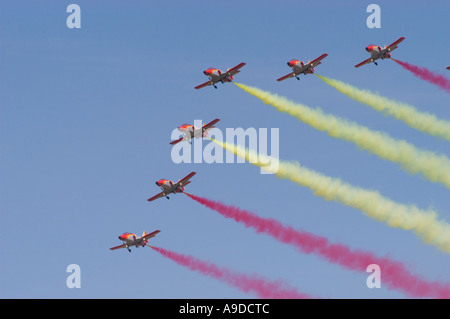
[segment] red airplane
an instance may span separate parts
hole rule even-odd
[[[220,70],[212,67],[202,72],[209,78],[209,81],[195,87],[195,89],[199,89],[208,86],[212,85],[217,89],[216,83],[220,82],[222,83],[226,82],[230,82],[234,79],[234,75],[240,72],[239,69],[240,69],[247,64],[242,62],[238,65],[232,68],[227,70],[227,72],[223,72]]]
[[[287,63],[288,66],[292,68],[293,72],[282,77],[276,80],[278,81],[282,81],[289,78],[294,77],[296,77],[298,81],[299,80],[301,79],[297,76],[303,73],[304,75],[309,74],[313,74],[317,65],[321,64],[321,60],[325,58],[328,54],[325,53],[319,57],[312,61],[311,60],[306,64],[299,60],[294,59],[288,62]]]
[[[203,124],[202,128],[197,128],[192,125],[188,124],[185,124],[179,127],[178,126],[178,130],[184,133],[185,133],[185,135],[177,140],[170,142],[171,145],[174,145],[182,141],[189,141],[189,143],[191,143],[191,139],[195,137],[196,138],[202,138],[207,136],[210,129],[214,128],[214,124],[216,124],[219,120],[220,119],[216,119],[207,124]]]
[[[128,248],[135,245],[137,249],[140,246],[145,247],[150,239],[160,232],[160,230],[157,230],[153,232],[149,234],[148,235],[145,231],[142,236],[143,237],[139,237],[132,233],[130,233],[126,232],[118,237],[120,240],[124,242],[122,245],[117,246],[110,248],[110,250],[114,250],[123,248],[127,248],[130,253],[132,249]]]
[[[168,194],[174,193],[172,194],[180,193],[184,192],[184,186],[188,185],[190,183],[189,179],[193,177],[196,173],[197,172],[191,172],[191,173],[182,179],[175,183],[170,180],[162,179],[158,180],[155,185],[159,186],[162,190],[162,192],[148,199],[148,201],[152,201],[159,198],[164,197],[168,198],[169,200]]]
[[[390,52],[396,49],[398,44],[402,42],[405,38],[401,37],[390,45],[383,48],[379,46],[375,45],[369,45],[369,46],[365,48],[371,55],[372,56],[368,59],[354,66],[357,68],[361,66],[372,62],[376,65],[378,65],[375,61],[379,59],[381,59],[390,58],[391,56]]]

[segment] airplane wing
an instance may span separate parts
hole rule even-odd
[[[372,58],[369,58],[360,63],[356,65],[355,64],[355,68],[356,68],[360,67],[364,65],[372,62]]]
[[[195,172],[191,172],[191,173],[173,185],[175,187],[187,185],[190,182],[188,182],[190,178],[191,178],[197,173]]]
[[[286,75],[276,80],[278,81],[282,81],[289,78],[294,77],[294,72],[291,73]]]
[[[203,131],[204,131],[210,128],[219,121],[221,120],[218,119],[214,119],[214,120],[207,124],[206,124],[202,127]]]
[[[125,248],[127,246],[124,244],[110,248],[110,250],[114,250],[122,248]]]
[[[164,193],[162,192],[148,199],[148,201],[153,201],[157,199],[166,196],[162,194]]]
[[[142,237],[140,238],[142,239],[148,239],[153,237],[161,231],[159,230],[157,230],[153,232],[146,235]]]
[[[239,69],[246,65],[247,64],[243,62],[238,65],[230,69],[225,73],[227,73],[232,76],[240,72]]]
[[[329,55],[325,53],[326,54],[322,54],[321,56],[310,62],[311,66],[314,67],[322,63],[320,61],[326,57],[327,56]]]
[[[392,51],[397,48],[397,45],[402,42],[405,38],[403,37],[401,37],[390,45],[386,47],[387,51]]]
[[[182,141],[183,141],[184,137],[182,137],[177,140],[175,140],[169,143],[172,145],[174,145]]]
[[[195,87],[195,89],[202,89],[200,88],[206,87],[212,85],[211,81],[208,81]]]

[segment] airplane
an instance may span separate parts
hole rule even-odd
[[[189,179],[193,177],[196,173],[197,172],[191,172],[191,173],[182,179],[175,183],[174,184],[171,180],[161,179],[156,182],[156,185],[160,187],[162,190],[162,192],[148,199],[148,201],[152,201],[159,198],[164,197],[168,198],[169,200],[168,194],[174,193],[172,194],[180,193],[184,192],[184,187],[190,183]]]
[[[361,66],[372,62],[376,65],[378,65],[375,61],[379,59],[383,59],[392,57],[390,52],[396,49],[398,44],[402,42],[405,38],[401,37],[390,45],[383,48],[379,46],[375,45],[370,45],[365,48],[367,52],[371,53],[371,57],[364,61],[354,66],[357,68]]]
[[[220,82],[222,83],[226,82],[230,82],[234,79],[234,75],[240,72],[239,69],[240,69],[247,64],[243,62],[238,65],[230,69],[228,69],[225,73],[220,70],[212,67],[202,72],[210,79],[206,82],[195,87],[195,89],[199,89],[208,86],[212,85],[217,89],[216,83]]]
[[[292,68],[293,72],[282,77],[276,80],[279,81],[279,82],[292,77],[296,77],[298,81],[299,80],[301,79],[297,76],[303,73],[304,75],[309,74],[313,74],[317,65],[321,64],[321,60],[325,58],[328,54],[324,53],[326,54],[323,54],[319,57],[312,61],[311,60],[306,64],[303,62],[299,60],[293,59],[291,61],[287,62],[287,65]]]
[[[156,230],[151,233],[147,234],[145,231],[142,236],[143,237],[139,237],[132,233],[126,232],[118,237],[120,240],[124,242],[122,245],[117,246],[110,248],[110,250],[114,250],[123,248],[127,248],[130,253],[131,251],[130,247],[134,246],[137,248],[140,246],[145,247],[150,239],[160,232],[160,230]]]
[[[187,140],[190,144],[192,138],[202,138],[207,136],[210,129],[214,128],[214,124],[215,124],[220,120],[218,119],[214,119],[214,120],[207,124],[203,124],[202,128],[197,128],[192,125],[188,124],[185,124],[179,127],[178,126],[178,130],[184,133],[185,133],[185,135],[177,140],[170,142],[171,145],[174,145],[178,143]]]

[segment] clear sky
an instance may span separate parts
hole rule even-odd
[[[448,141],[423,134],[390,117],[381,114],[342,95],[316,77],[311,75],[278,83],[274,80],[290,71],[285,62],[294,58],[308,61],[328,52],[316,73],[374,91],[450,121],[449,94],[413,76],[391,60],[355,69],[354,65],[369,57],[364,48],[369,44],[388,45],[401,36],[406,38],[392,56],[450,77],[445,67],[450,66],[448,37],[450,6],[449,1],[132,1],[57,1],[1,1],[0,6],[0,244],[0,298],[252,298],[256,296],[182,267],[147,248],[113,251],[108,248],[121,244],[117,237],[125,231],[140,234],[158,229],[162,232],[150,241],[153,245],[192,255],[241,272],[261,274],[272,280],[282,279],[303,293],[328,298],[404,298],[403,293],[385,288],[370,289],[365,285],[368,274],[351,272],[313,255],[307,255],[225,218],[181,194],[150,203],[145,200],[160,191],[154,182],[161,178],[178,180],[192,171],[198,172],[187,189],[190,193],[231,204],[343,244],[404,262],[417,274],[431,280],[450,282],[450,255],[424,243],[412,233],[386,226],[343,204],[323,200],[308,189],[270,175],[263,175],[252,164],[176,164],[171,160],[170,132],[182,123],[219,118],[218,128],[280,128],[280,159],[295,160],[316,171],[380,193],[400,203],[434,208],[441,218],[450,222],[449,188],[401,170],[399,164],[383,160],[344,141],[330,137],[265,104],[229,83],[196,91],[193,87],[207,80],[202,71],[211,66],[224,70],[241,62],[247,62],[236,80],[280,95],[386,133],[422,148],[450,156]],[[368,29],[366,8],[371,2],[381,6],[381,29]],[[81,29],[68,29],[66,7],[73,2],[81,7]],[[76,264],[81,267],[81,288],[67,289],[67,265]]]

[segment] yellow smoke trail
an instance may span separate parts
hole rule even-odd
[[[385,222],[391,227],[412,231],[426,243],[437,247],[446,253],[450,253],[450,224],[437,219],[437,213],[431,209],[424,211],[413,205],[408,205],[397,203],[373,190],[368,190],[348,184],[337,178],[329,177],[302,166],[297,162],[282,161],[269,156],[259,155],[255,152],[239,146],[211,139],[226,150],[267,171],[275,174],[278,178],[291,180],[299,185],[308,187],[314,194],[327,200],[339,202],[362,211],[368,216],[379,221]]]
[[[450,159],[444,155],[425,150],[418,149],[413,145],[403,140],[397,140],[382,132],[371,130],[354,122],[339,118],[331,114],[326,114],[319,108],[313,109],[305,105],[293,102],[285,98],[272,93],[238,83],[232,82],[248,93],[260,99],[266,104],[274,106],[278,111],[287,113],[292,116],[321,131],[326,131],[331,136],[352,142],[361,148],[375,154],[381,158],[386,159],[401,164],[402,168],[413,174],[422,173],[429,181],[442,183],[448,188],[450,188]]]
[[[450,122],[445,120],[439,119],[434,115],[429,113],[419,111],[412,106],[405,103],[392,100],[366,90],[362,90],[341,81],[314,74],[326,83],[345,95],[376,110],[384,113],[404,122],[409,126],[422,132],[435,136],[441,137],[450,141]]]

